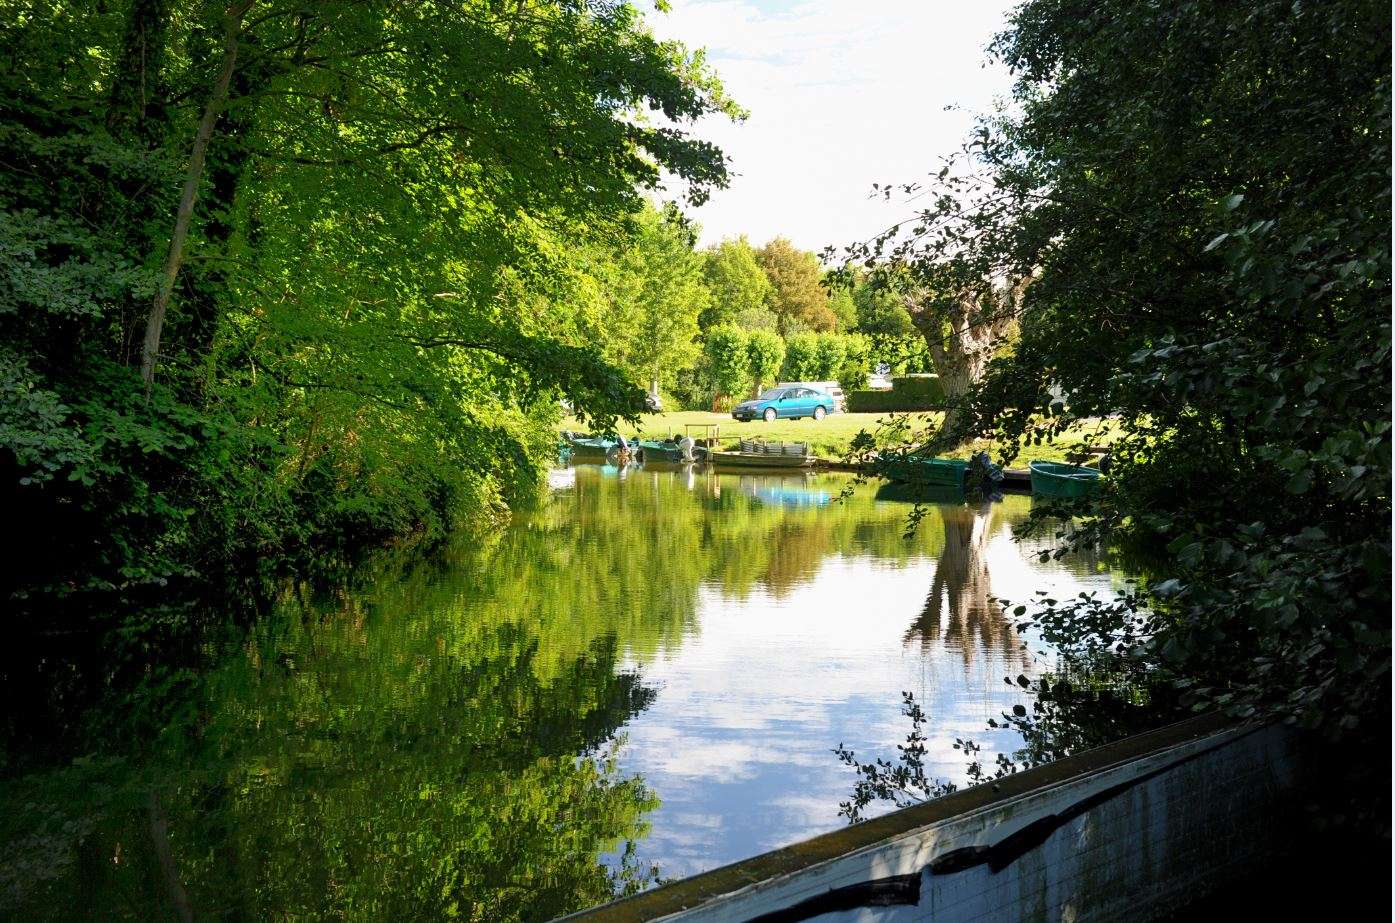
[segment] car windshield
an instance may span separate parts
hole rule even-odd
[[[759,400],[765,401],[777,399],[785,395],[787,389],[777,388],[768,390],[760,395]]]

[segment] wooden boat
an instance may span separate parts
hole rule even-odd
[[[937,458],[913,455],[901,456],[888,454],[881,457],[879,466],[881,474],[889,480],[919,487],[942,487],[964,491],[968,462],[963,460]]]
[[[714,466],[721,467],[762,468],[773,469],[792,469],[810,466],[814,460],[809,456],[781,456],[765,454],[752,454],[737,452],[714,451],[710,453],[709,459]]]
[[[1093,495],[1101,486],[1101,473],[1097,469],[1062,463],[1042,461],[1034,461],[1029,464],[1032,494],[1041,496],[1060,498],[1077,498]]]
[[[719,467],[782,469],[802,468],[812,465],[814,457],[808,453],[807,443],[767,443],[754,440],[741,440],[737,451],[710,451],[708,457],[712,464]]]

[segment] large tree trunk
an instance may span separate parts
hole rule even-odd
[[[941,438],[961,438],[965,416],[965,403],[971,390],[982,378],[997,346],[1020,313],[1027,288],[1036,277],[1033,272],[1011,282],[991,284],[985,291],[964,291],[951,298],[938,298],[921,293],[905,294],[903,301],[915,325],[925,339],[946,400],[946,413],[940,429]]]
[[[192,214],[203,172],[205,157],[214,126],[225,103],[236,60],[243,19],[255,0],[239,0],[227,8],[224,21],[223,58],[219,73],[203,112],[186,169],[185,181],[162,275],[147,318],[142,354],[141,374],[148,394],[153,381],[165,316],[182,263]]]

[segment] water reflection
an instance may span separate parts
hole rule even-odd
[[[922,610],[904,634],[907,643],[918,642],[922,647],[943,646],[959,651],[967,668],[978,650],[993,650],[1009,665],[1028,662],[1021,642],[993,596],[987,554],[994,505],[987,504],[974,508],[963,506],[944,506],[938,510],[943,529],[943,545],[934,567],[934,576]]]
[[[839,504],[844,475],[765,477],[583,465],[554,474],[548,505],[482,541],[464,542],[437,563],[380,560],[331,594],[294,589],[250,632],[210,655],[203,671],[108,702],[113,715],[159,706],[158,732],[139,743],[91,738],[89,760],[0,780],[0,916],[35,919],[148,919],[171,915],[181,896],[197,916],[252,920],[271,917],[543,919],[604,900],[662,875],[690,874],[837,826],[850,779],[828,751],[840,741],[867,751],[890,748],[904,733],[899,692],[912,689],[933,717],[927,770],[952,778],[963,772],[952,738],[983,735],[985,720],[1023,700],[1001,677],[1024,667],[1017,639],[990,599],[1056,584],[1066,589],[1108,585],[1108,578],[1068,562],[1039,564],[1011,542],[1008,531],[1027,511],[1024,497],[982,508],[933,506],[913,539],[903,537],[907,507],[866,488]]]

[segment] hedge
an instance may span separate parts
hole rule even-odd
[[[861,413],[876,413],[922,411],[942,409],[944,404],[943,392],[936,376],[899,376],[892,379],[894,388],[890,391],[868,390],[851,391],[846,393],[846,404],[848,412]]]
[[[904,375],[892,377],[893,393],[901,395],[908,400],[920,400],[927,403],[933,409],[943,408],[944,394],[937,375]]]

